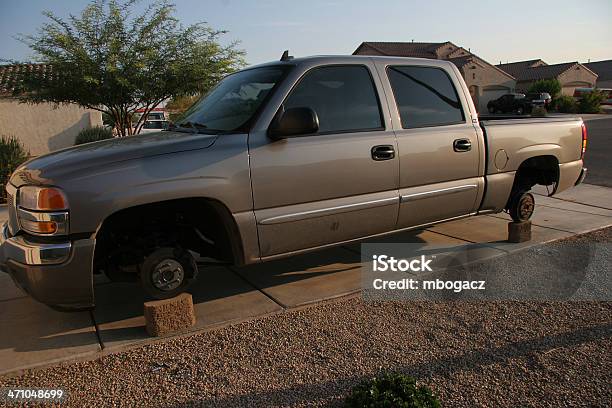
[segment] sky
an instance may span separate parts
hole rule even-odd
[[[228,31],[221,42],[240,41],[239,48],[244,49],[249,65],[278,59],[286,48],[295,56],[330,54],[351,54],[362,41],[439,42],[450,41],[471,51],[493,64],[540,58],[550,64],[574,61],[584,62],[612,59],[612,0],[552,1],[495,0],[485,1],[455,0],[395,0],[391,1],[379,0],[258,0],[175,0],[177,16],[184,25],[204,21],[214,28]],[[0,59],[23,60],[31,59],[32,54],[27,47],[13,37],[17,34],[32,34],[47,20],[40,12],[49,10],[62,17],[79,13],[88,2],[80,0],[0,0]],[[139,7],[143,7],[150,0],[142,0]]]

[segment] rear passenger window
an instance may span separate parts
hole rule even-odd
[[[284,105],[285,109],[300,107],[309,107],[315,111],[319,119],[319,133],[343,132],[378,129],[382,128],[382,121],[378,98],[368,68],[361,66],[328,66],[314,69],[306,73],[285,101]]]
[[[412,66],[396,66],[388,68],[388,75],[401,118],[403,129],[445,125],[463,122],[465,120],[458,95],[449,77],[445,71],[439,68]]]

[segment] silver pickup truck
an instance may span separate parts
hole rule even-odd
[[[352,241],[472,215],[508,211],[517,222],[529,219],[535,202],[529,191],[536,184],[548,186],[551,195],[582,182],[586,131],[580,117],[479,120],[467,88],[457,68],[451,62],[423,59],[355,56],[325,56],[294,59],[284,56],[281,60],[239,71],[225,78],[211,92],[191,107],[177,125],[163,132],[96,142],[62,150],[31,160],[16,170],[8,184],[9,220],[0,233],[0,269],[8,272],[19,286],[40,301],[63,311],[94,307],[93,274],[105,273],[111,280],[138,280],[153,298],[168,298],[182,291],[207,265],[256,263]]]

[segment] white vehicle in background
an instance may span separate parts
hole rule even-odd
[[[169,121],[167,117],[167,114],[164,108],[158,108],[149,113],[140,131],[141,134],[148,133],[158,132],[162,130],[167,129],[169,125]]]

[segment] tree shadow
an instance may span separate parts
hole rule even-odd
[[[434,376],[441,376],[447,378],[458,372],[478,371],[482,368],[494,364],[505,364],[513,358],[522,357],[538,354],[558,348],[571,347],[586,343],[610,338],[612,334],[612,324],[602,324],[558,334],[543,336],[533,339],[511,342],[502,346],[481,350],[469,351],[459,356],[453,357],[440,357],[423,363],[403,365],[395,368],[395,371],[407,374],[419,379],[425,379]],[[171,406],[177,407],[190,406],[268,406],[273,402],[275,406],[280,405],[308,404],[316,396],[323,396],[341,398],[354,386],[361,381],[371,378],[376,372],[370,374],[343,378],[311,384],[301,384],[278,390],[256,392],[219,399],[215,398],[189,401]]]

